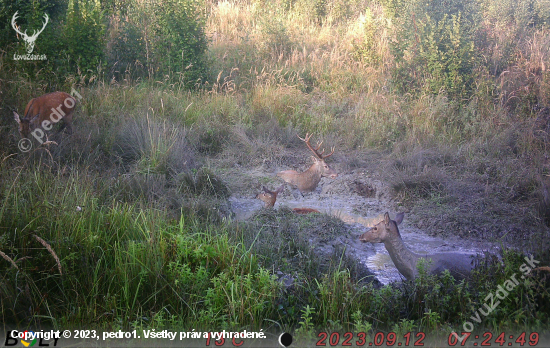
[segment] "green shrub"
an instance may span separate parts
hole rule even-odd
[[[66,54],[73,69],[71,69],[73,73],[79,71],[83,74],[87,74],[88,70],[96,71],[100,64],[105,64],[104,59],[104,38],[105,28],[103,15],[99,0],[69,0],[67,12],[66,23],[63,34]]]
[[[402,9],[405,14],[396,20],[396,27],[395,40],[391,45],[395,60],[395,66],[392,72],[394,83],[402,93],[422,93],[437,94],[443,91],[453,99],[460,99],[468,96],[471,91],[473,83],[473,73],[477,59],[476,50],[474,43],[476,28],[479,22],[477,9],[473,1],[460,1],[454,0],[443,4],[438,1],[413,1],[406,4]]]
[[[204,16],[199,12],[200,6],[200,0],[172,0],[162,1],[158,0],[147,2],[131,0],[113,10],[107,50],[107,55],[113,76],[120,79],[130,77],[125,73],[132,72],[131,78],[150,78],[154,77],[165,81],[181,83],[185,87],[191,88],[204,82],[207,68],[206,53],[208,43],[204,29]]]
[[[488,20],[501,26],[506,26],[508,30],[512,29],[517,29],[523,31],[531,27],[536,27],[538,28],[550,26],[550,2],[543,0],[490,0],[483,3],[486,16]]]
[[[149,75],[153,72],[149,67],[149,46],[145,39],[145,21],[147,20],[145,12],[133,7],[127,18],[131,18],[130,20],[122,18],[121,16],[112,16],[111,23],[110,38],[107,47],[107,63],[111,70],[109,74],[119,80],[124,78],[128,78],[127,72],[133,72],[135,77],[144,77]]]
[[[377,17],[370,8],[367,8],[361,22],[361,27],[363,36],[361,41],[353,43],[353,49],[352,54],[355,59],[362,61],[366,64],[372,66],[378,66],[381,62],[382,58],[379,37],[384,29],[385,25],[384,17],[378,15]]]
[[[204,83],[207,70],[206,53],[208,42],[204,31],[205,19],[200,12],[200,0],[176,0],[143,2],[135,0],[120,3],[110,2],[102,4],[99,0],[69,0],[21,2],[9,3],[5,0],[1,0],[0,5],[8,10],[0,13],[0,42],[3,48],[7,48],[9,54],[24,52],[24,45],[18,41],[14,31],[11,27],[11,16],[18,10],[19,16],[17,23],[29,32],[41,27],[45,12],[51,18],[36,44],[36,54],[46,54],[48,60],[40,61],[9,61],[9,65],[14,65],[34,78],[38,78],[38,70],[44,80],[64,83],[67,77],[74,75],[85,76],[89,79],[98,75],[108,62],[111,69],[109,78],[126,79],[144,77],[177,82],[186,87],[193,87]],[[107,28],[107,21],[109,21],[108,35],[105,35]],[[128,76],[126,72],[132,72],[133,76]]]
[[[289,55],[294,45],[295,45],[290,38],[287,27],[281,19],[271,13],[266,13],[261,18],[262,27],[261,28],[261,35],[262,39],[259,46],[261,52],[266,56],[276,58],[276,59],[284,55]]]
[[[199,12],[199,2],[195,0],[166,0],[154,2],[152,9],[156,16],[154,31],[158,38],[153,42],[156,70],[162,76],[168,75],[171,79],[181,82],[188,87],[193,87],[198,83],[202,83],[206,72],[206,52],[208,43],[204,30],[204,18]]]

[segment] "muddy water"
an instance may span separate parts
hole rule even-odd
[[[404,279],[397,270],[383,244],[379,243],[375,244],[359,242],[358,237],[370,227],[382,220],[383,215],[385,211],[390,211],[390,217],[394,217],[390,209],[385,208],[378,199],[355,196],[347,196],[319,194],[311,194],[298,198],[289,194],[284,197],[279,197],[275,205],[275,209],[281,206],[286,206],[290,208],[312,208],[340,219],[350,226],[352,234],[340,237],[338,241],[346,246],[346,250],[371,270],[382,284],[386,284]],[[487,249],[488,245],[483,246],[475,245],[471,242],[458,239],[445,239],[427,236],[417,229],[407,225],[407,216],[400,227],[400,231],[405,244],[413,251],[420,254],[430,254],[440,252],[458,252],[468,254],[482,253],[481,246]],[[237,197],[231,197],[230,201],[236,220],[246,220],[262,207],[263,203],[256,199]]]

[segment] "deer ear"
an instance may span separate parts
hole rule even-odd
[[[398,226],[403,220],[404,216],[404,212],[401,212],[396,215],[395,221]]]
[[[384,222],[387,226],[389,224],[390,220],[389,214],[387,211],[384,215]]]
[[[40,115],[41,114],[39,114],[35,115],[31,120],[30,123],[35,123],[35,119],[36,121],[37,119]]]
[[[14,116],[14,120],[19,124],[21,123],[20,117],[15,111],[13,112]]]

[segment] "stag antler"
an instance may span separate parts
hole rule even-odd
[[[32,37],[35,38],[44,30],[49,21],[49,17],[45,12],[44,16],[45,22],[43,22],[43,26],[36,34],[36,30],[34,31]]]
[[[16,23],[16,19],[18,18],[18,12],[17,10],[12,18],[12,22],[11,23],[13,28],[16,32],[24,37],[27,37],[26,33],[26,29],[24,33],[19,30],[19,28]]]
[[[313,148],[310,143],[310,139],[312,135],[313,134],[306,133],[305,139],[301,138],[298,136],[299,139],[305,142],[307,146],[315,155],[318,159],[323,160],[329,157],[334,153],[336,147],[332,147],[331,152],[327,155],[323,156],[325,149],[324,149],[319,153],[318,151],[321,145],[322,145],[322,141],[318,143],[316,148]]]

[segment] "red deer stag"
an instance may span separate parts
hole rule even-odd
[[[317,147],[313,148],[310,143],[311,134],[306,134],[305,139],[303,139],[298,136],[298,138],[305,142],[308,148],[313,152],[314,156],[312,156],[314,162],[309,169],[301,173],[291,170],[284,171],[277,173],[277,176],[281,177],[284,181],[298,188],[299,192],[310,192],[316,189],[321,177],[329,177],[334,180],[338,174],[325,163],[325,159],[331,156],[334,152],[334,146],[330,153],[323,156],[324,148],[319,154],[318,150],[323,142],[318,143]]]
[[[428,273],[441,273],[447,268],[455,278],[461,279],[468,276],[472,268],[472,262],[471,255],[458,253],[439,253],[428,255],[423,255],[417,254],[409,250],[404,243],[399,232],[397,225],[401,223],[404,217],[404,213],[397,214],[396,219],[391,220],[387,211],[384,216],[384,220],[380,222],[359,237],[360,242],[383,243],[397,269],[406,279],[411,280],[418,276],[417,262],[422,258],[428,260]]]
[[[72,96],[64,92],[52,92],[30,100],[25,109],[24,117],[22,119],[14,110],[14,118],[19,126],[19,131],[22,138],[28,138],[31,131],[36,138],[42,138],[44,133],[43,130],[50,130],[53,125],[62,119],[64,123],[63,127],[67,126],[69,132],[72,132],[72,119],[76,101]]]
[[[256,195],[256,198],[264,202],[264,208],[273,208],[277,198],[277,195],[284,190],[284,184],[283,184],[274,191],[269,190],[264,186],[262,187],[264,192]],[[293,212],[299,214],[320,213],[319,211],[311,208],[293,208]]]

